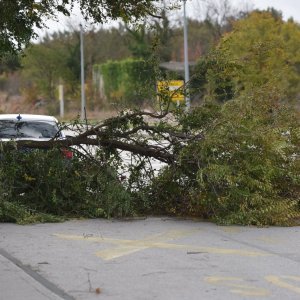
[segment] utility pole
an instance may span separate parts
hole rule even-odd
[[[86,118],[86,113],[85,92],[85,87],[84,68],[84,53],[83,34],[83,28],[81,23],[80,25],[80,39],[81,65],[81,120],[85,120]]]
[[[59,94],[60,110],[60,117],[63,118],[64,116],[64,88],[63,84],[59,84],[58,88],[59,90]]]
[[[188,49],[188,38],[187,27],[186,8],[186,1],[188,0],[183,0],[184,19],[184,61],[185,79],[185,86],[189,81],[189,68]],[[185,95],[186,111],[189,111],[190,109],[190,98],[189,91],[186,87],[185,91]]]

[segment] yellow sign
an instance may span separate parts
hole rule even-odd
[[[159,96],[164,96],[162,95],[169,96],[172,100],[173,101],[184,101],[184,81],[182,80],[172,80],[168,81],[158,81],[157,84],[157,91],[159,94]]]

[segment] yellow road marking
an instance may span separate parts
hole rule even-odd
[[[226,227],[220,227],[221,230],[228,233],[237,233],[241,232],[241,229],[236,227],[224,226]]]
[[[269,282],[275,285],[292,291],[296,293],[300,294],[300,287],[295,286],[281,279],[290,280],[292,280],[300,282],[300,277],[294,276],[280,276],[269,275],[271,276],[266,276],[265,279]]]
[[[62,239],[93,242],[111,244],[115,245],[117,248],[107,249],[96,252],[96,256],[100,257],[105,260],[109,260],[150,248],[188,250],[189,252],[193,252],[221,254],[236,255],[252,257],[265,256],[269,255],[269,253],[236,249],[231,249],[212,247],[207,247],[188,245],[168,243],[165,241],[171,241],[178,238],[187,236],[200,230],[193,230],[191,231],[172,231],[150,237],[140,240],[115,239],[111,238],[90,236],[77,235],[55,234],[54,235]]]
[[[278,239],[277,237],[277,239],[270,237],[266,236],[262,236],[258,238],[257,239],[257,240],[262,241],[269,244],[275,244],[282,243],[282,240]]]
[[[267,290],[267,289],[256,287],[252,285],[247,284],[243,279],[236,277],[217,277],[213,276],[211,277],[206,277],[205,280],[208,283],[222,286],[229,287],[231,293],[238,294],[244,296],[266,297],[266,296],[270,295],[270,291]]]

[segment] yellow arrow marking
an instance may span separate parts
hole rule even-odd
[[[292,280],[300,282],[300,277],[294,276],[277,276],[269,275],[271,276],[266,276],[265,279],[269,282],[275,285],[292,291],[296,293],[300,294],[300,288],[299,286],[295,286],[281,279],[290,280]]]
[[[205,247],[189,245],[167,243],[167,241],[172,241],[172,240],[187,236],[194,233],[200,230],[194,230],[190,231],[172,231],[165,233],[153,236],[140,240],[115,239],[111,238],[90,236],[77,235],[55,234],[54,235],[62,239],[93,242],[104,243],[116,245],[118,247],[111,249],[107,249],[96,252],[96,256],[100,257],[105,260],[109,260],[150,248],[169,249],[188,250],[188,252],[210,253],[221,254],[226,254],[255,257],[270,255],[267,253],[254,251],[250,251],[237,249],[231,249],[211,247]]]

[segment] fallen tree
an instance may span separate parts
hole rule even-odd
[[[51,149],[48,160],[43,160],[40,156],[31,158],[27,167],[22,167],[18,161],[22,160],[19,155],[13,173],[11,180],[17,177],[25,182],[26,189],[35,192],[49,185],[48,180],[54,184],[47,188],[52,205],[47,204],[47,212],[58,214],[67,201],[78,201],[77,213],[85,211],[82,207],[82,199],[93,204],[88,211],[91,216],[123,216],[148,212],[203,217],[225,224],[286,225],[294,224],[300,215],[300,130],[299,121],[292,109],[278,104],[280,93],[271,86],[267,85],[222,105],[209,101],[185,114],[184,110],[165,111],[158,114],[140,111],[129,111],[92,126],[80,125],[80,134],[64,139],[54,139],[44,142],[19,140],[14,144],[8,143],[8,147]],[[51,156],[52,151],[64,147],[85,146],[89,145],[97,149],[93,154],[78,150],[79,157],[73,161],[71,169],[63,171],[64,167],[59,163],[54,166],[55,156]],[[118,176],[118,169],[123,162],[119,155],[123,150],[135,157],[126,169],[126,177]],[[154,177],[150,157],[167,164]],[[45,164],[33,173],[30,166],[34,159],[35,164]],[[12,192],[11,194],[24,202],[25,197]],[[42,181],[37,178],[46,172]],[[7,164],[3,170],[11,167]]]
[[[8,143],[7,147],[20,149],[24,148],[47,149],[59,148],[86,145],[102,147],[107,150],[115,150],[128,151],[135,155],[139,155],[156,159],[167,164],[173,164],[176,160],[176,153],[187,143],[204,138],[201,134],[192,134],[189,132],[183,132],[181,126],[175,118],[168,124],[168,116],[173,114],[166,112],[158,114],[142,111],[130,111],[122,113],[116,117],[110,118],[97,125],[93,125],[81,124],[77,122],[75,126],[65,125],[60,130],[68,129],[78,133],[73,136],[69,136],[63,139],[56,137],[48,141],[28,140],[17,140],[13,143]],[[151,121],[145,121],[146,118]]]
[[[118,217],[149,213],[203,217],[222,224],[267,225],[291,225],[300,221],[300,122],[294,107],[285,100],[289,90],[285,84],[285,73],[294,71],[294,66],[286,63],[284,48],[274,42],[267,41],[245,50],[246,54],[238,58],[227,50],[231,36],[226,36],[224,43],[207,58],[206,69],[199,82],[205,81],[206,97],[202,104],[187,113],[183,109],[171,108],[169,100],[163,101],[161,112],[128,111],[95,125],[79,124],[80,133],[76,136],[63,139],[56,138],[47,142],[17,141],[2,147],[33,148],[50,149],[50,151],[33,151],[26,156],[20,151],[8,151],[6,160],[0,160],[0,219],[14,216],[15,221],[19,219],[19,208],[62,216]],[[66,167],[57,154],[60,147],[81,147],[71,165]],[[121,151],[130,152],[134,158],[128,161],[125,177],[120,176],[119,169],[122,164]],[[152,161],[151,157],[166,164],[159,172],[154,173],[151,167]],[[90,154],[85,148],[90,144],[96,151]],[[263,70],[264,77],[257,76],[257,66]],[[276,58],[275,68],[269,61],[270,56]],[[238,27],[233,35],[240,31]]]

